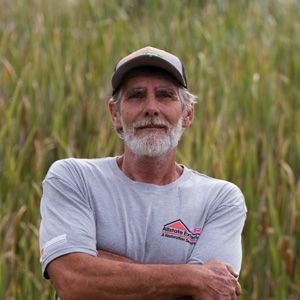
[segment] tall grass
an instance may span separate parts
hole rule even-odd
[[[122,145],[113,130],[105,105],[111,93],[110,80],[114,64],[124,55],[145,45],[151,45],[174,52],[184,61],[191,91],[197,94],[200,100],[193,125],[186,133],[179,147],[178,156],[179,161],[206,174],[235,182],[244,192],[249,212],[243,235],[244,260],[240,280],[244,290],[243,299],[300,299],[300,55],[300,4],[298,0],[208,1],[186,0],[147,1],[39,0],[0,0],[0,262],[0,299],[51,299],[53,292],[49,283],[43,279],[40,272],[38,246],[39,204],[41,193],[41,182],[50,164],[57,159],[71,156],[80,157],[100,157],[122,153]]]

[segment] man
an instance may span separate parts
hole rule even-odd
[[[124,154],[117,157],[94,159],[68,159],[55,162],[50,169],[43,183],[43,195],[41,205],[42,218],[40,232],[41,259],[43,274],[52,281],[61,299],[165,299],[234,299],[241,293],[237,278],[241,263],[241,232],[244,224],[246,212],[243,195],[233,183],[210,178],[175,162],[177,144],[184,130],[189,127],[193,119],[195,97],[188,92],[183,65],[177,57],[165,51],[146,46],[122,59],[116,66],[112,79],[113,96],[109,101],[109,108],[115,128],[124,141]]]

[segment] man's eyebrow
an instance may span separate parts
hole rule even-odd
[[[172,87],[158,87],[157,86],[156,91],[164,91],[171,92],[175,93],[176,91],[176,89]]]
[[[130,96],[131,95],[136,94],[134,93],[145,92],[146,89],[142,87],[134,87],[136,88],[132,88],[126,91],[126,95]]]

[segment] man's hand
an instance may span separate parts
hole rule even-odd
[[[202,273],[203,279],[199,284],[199,291],[194,294],[193,299],[197,300],[228,299],[237,299],[237,296],[241,294],[241,288],[237,280],[238,274],[235,273],[231,266],[222,262],[218,261],[210,261],[200,266],[196,264],[195,268],[199,267],[198,271]]]

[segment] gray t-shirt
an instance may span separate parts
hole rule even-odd
[[[242,254],[241,249],[241,234],[246,215],[246,208],[242,192],[233,184],[223,180],[218,180],[199,173],[185,167],[183,173],[176,181],[163,186],[133,181],[124,174],[119,168],[114,157],[95,159],[66,159],[55,162],[51,167],[43,183],[43,194],[41,204],[40,246],[42,270],[45,275],[45,267],[54,259],[65,254],[75,252],[81,252],[96,256],[97,249],[110,251],[130,258],[139,262],[150,263],[203,263],[212,259],[218,259],[231,264],[236,272],[240,271]]]

